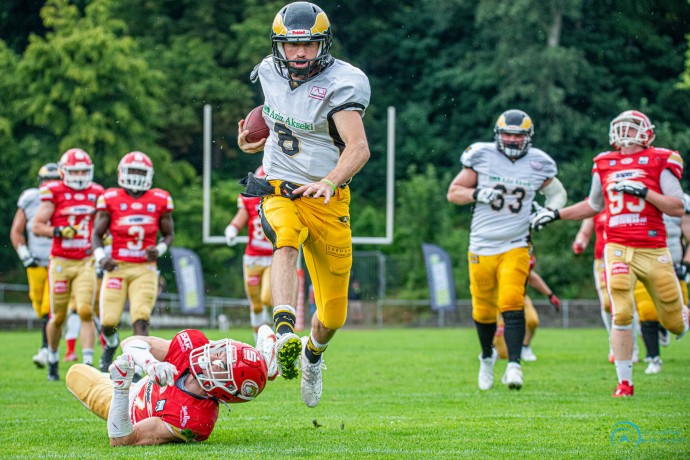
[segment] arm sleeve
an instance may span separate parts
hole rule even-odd
[[[602,186],[600,178],[598,173],[594,173],[592,177],[592,182],[590,190],[588,203],[592,209],[598,212],[602,211],[604,208],[604,199]]]
[[[674,173],[668,169],[662,171],[660,178],[660,187],[663,194],[667,196],[672,196],[684,201],[684,194],[680,182]]]

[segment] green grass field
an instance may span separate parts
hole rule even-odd
[[[384,330],[342,330],[327,351],[323,399],[316,409],[308,409],[300,399],[299,381],[275,380],[255,402],[233,406],[231,413],[222,407],[215,431],[206,443],[110,449],[105,422],[93,415],[68,392],[63,382],[46,382],[45,370],[36,370],[30,360],[40,340],[37,332],[1,332],[0,337],[4,345],[0,360],[1,458],[396,458],[690,458],[690,356],[688,339],[662,349],[663,371],[657,375],[644,375],[645,363],[635,365],[635,398],[612,399],[616,371],[608,362],[605,330],[540,329],[532,346],[540,360],[524,364],[525,385],[520,392],[507,390],[499,381],[507,362],[497,362],[495,388],[485,393],[477,390],[478,342],[473,329],[388,329]],[[641,443],[631,429],[627,432],[630,443],[610,443],[615,423],[631,421],[642,431]],[[252,341],[249,329],[230,334],[237,340]],[[220,331],[208,331],[209,338],[221,338]],[[169,339],[175,331],[154,332]],[[63,380],[67,366],[61,363],[60,373]]]

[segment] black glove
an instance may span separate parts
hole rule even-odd
[[[22,259],[21,260],[25,268],[31,268],[39,266],[36,260],[33,256],[29,255],[29,257],[26,257]]]
[[[617,191],[630,194],[637,197],[645,198],[648,192],[648,188],[641,183],[636,181],[630,180],[622,180],[613,185],[613,189]]]
[[[530,219],[530,228],[535,231],[540,231],[547,225],[561,218],[558,210],[551,210],[547,208],[541,208],[540,210],[533,214]]]
[[[690,273],[690,264],[687,262],[683,262],[679,264],[674,264],[674,267],[677,278],[681,281],[686,281],[689,273]]]
[[[257,178],[254,174],[250,172],[247,177],[243,178],[239,183],[245,187],[245,192],[241,194],[245,196],[260,197],[274,194],[274,190],[273,186],[269,182],[269,181],[263,178]]]

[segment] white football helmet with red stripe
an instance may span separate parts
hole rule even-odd
[[[253,347],[247,344],[229,339],[220,339],[193,350],[190,354],[190,367],[194,376],[205,391],[212,397],[227,403],[238,403],[251,401],[264,390],[267,380],[267,365],[262,355]]]
[[[632,145],[638,145],[644,147],[649,147],[655,138],[654,127],[649,118],[644,113],[634,110],[628,110],[618,115],[610,124],[609,139],[611,146],[618,150]]]
[[[59,166],[60,174],[65,185],[76,190],[82,190],[87,188],[91,185],[93,178],[93,164],[88,153],[81,149],[77,148],[73,148],[66,151],[62,156],[59,162]]]
[[[136,192],[148,191],[152,185],[154,170],[152,162],[148,156],[142,152],[135,151],[126,154],[121,160],[118,166],[118,183],[120,187]]]

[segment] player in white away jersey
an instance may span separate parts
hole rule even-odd
[[[481,390],[489,390],[493,385],[493,369],[497,355],[491,344],[497,327],[497,312],[501,313],[505,322],[504,334],[509,362],[502,380],[510,389],[520,389],[524,383],[520,360],[525,327],[524,304],[526,283],[530,267],[530,214],[537,190],[546,196],[545,206],[556,210],[566,204],[567,194],[557,177],[557,169],[555,163],[548,154],[531,146],[531,139],[534,132],[533,121],[524,111],[508,110],[499,117],[495,125],[495,143],[476,143],[467,148],[460,158],[463,168],[451,183],[448,193],[448,201],[460,205],[474,203],[469,246],[469,270],[473,317],[482,349],[478,385]]]
[[[264,230],[274,248],[271,277],[275,329],[279,339],[276,346],[281,375],[289,380],[298,376],[297,360],[301,358],[302,381],[301,386],[303,402],[310,407],[317,405],[322,394],[321,358],[330,340],[346,320],[349,282],[352,260],[352,240],[349,220],[350,180],[368,161],[370,154],[362,120],[370,98],[370,86],[363,72],[347,63],[330,56],[332,34],[329,20],[324,11],[313,3],[297,2],[284,6],[275,17],[272,28],[273,53],[259,64],[252,73],[252,80],[260,81],[265,98],[263,116],[272,132],[265,142],[247,143],[243,119],[238,125],[238,146],[247,153],[264,152],[263,164],[267,179],[248,176],[245,195],[262,196],[261,213]],[[304,248],[305,261],[313,280],[317,312],[313,317],[310,335],[301,340],[294,332],[298,280],[294,269],[300,245]]]

